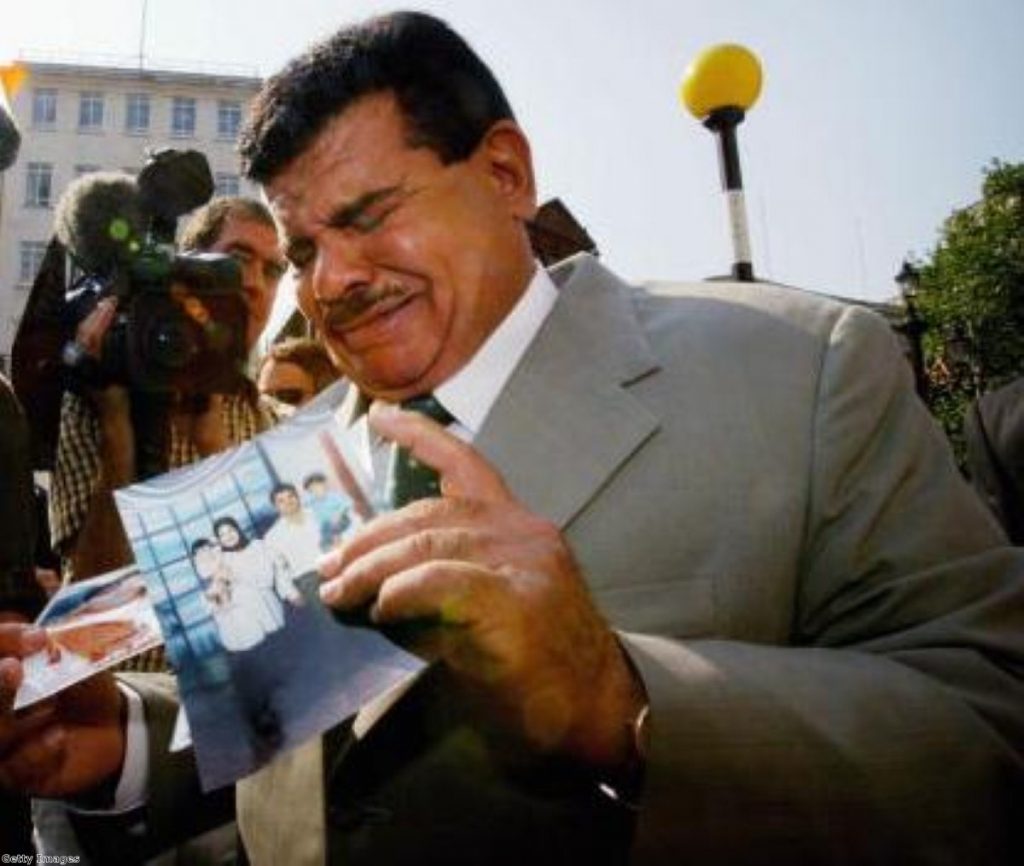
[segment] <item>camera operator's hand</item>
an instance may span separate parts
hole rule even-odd
[[[96,488],[70,554],[73,573],[76,579],[91,577],[132,562],[132,555],[113,501],[112,491],[132,482],[136,476],[136,444],[132,421],[130,393],[123,385],[112,385],[91,388],[85,396],[95,411],[100,429],[100,471]],[[99,359],[105,334],[113,323],[117,310],[116,298],[104,298],[78,325],[75,340],[81,351],[93,358]]]
[[[113,779],[120,770],[124,757],[125,738],[121,696],[111,674],[100,674],[22,712],[13,713],[13,699],[24,676],[20,659],[47,647],[44,630],[23,625],[0,625],[0,789],[44,797],[62,797],[85,793]]]
[[[131,482],[135,476],[135,444],[131,421],[131,406],[129,392],[122,385],[109,385],[105,387],[90,389],[89,396],[98,416],[101,432],[101,460],[105,479],[111,489]],[[100,357],[104,338],[114,320],[117,310],[117,298],[109,297],[99,301],[93,311],[80,322],[76,331],[75,341],[85,354],[95,359]]]

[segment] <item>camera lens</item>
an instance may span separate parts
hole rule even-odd
[[[187,366],[198,351],[198,348],[192,326],[186,319],[171,319],[155,322],[146,341],[145,355],[149,362],[167,369],[178,370]]]

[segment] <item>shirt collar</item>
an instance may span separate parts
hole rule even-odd
[[[538,265],[526,290],[505,318],[486,340],[474,356],[453,376],[434,390],[434,395],[473,438],[478,434],[487,415],[557,301],[557,288],[545,269]]]

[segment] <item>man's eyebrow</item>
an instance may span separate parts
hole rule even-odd
[[[344,229],[351,227],[370,207],[395,197],[406,197],[412,194],[401,182],[390,186],[369,191],[350,202],[339,206],[327,217],[326,224],[333,228]],[[286,258],[293,263],[310,253],[315,245],[308,236],[285,237],[282,250]]]
[[[235,240],[227,245],[227,252],[241,252],[256,258],[262,258],[266,259],[253,245],[246,241],[242,240]],[[283,262],[275,258],[276,259],[269,259],[273,264],[277,265],[284,266]]]

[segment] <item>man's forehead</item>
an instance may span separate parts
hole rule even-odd
[[[395,99],[389,92],[367,95],[329,120],[308,147],[266,184],[265,190],[269,203],[279,222],[285,224],[309,217],[309,208],[342,206],[376,190],[394,186],[404,172],[397,161],[423,148],[410,147],[405,132],[405,122]],[[325,202],[321,194],[329,190],[331,202]]]

